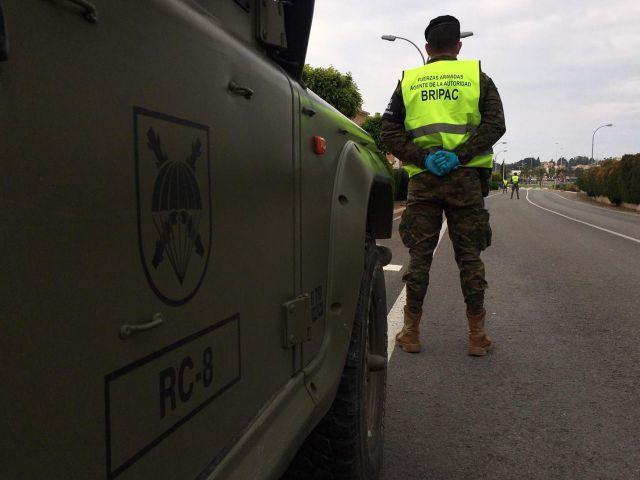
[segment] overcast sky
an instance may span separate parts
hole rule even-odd
[[[640,152],[640,0],[481,0],[452,0],[445,2],[394,0],[316,0],[314,20],[306,63],[316,67],[332,65],[342,72],[351,72],[361,91],[364,100],[363,109],[371,113],[383,112],[403,70],[419,66],[421,60],[415,48],[405,41],[387,42],[379,38],[385,33],[409,38],[423,50],[424,30],[430,18],[451,13],[461,21],[461,29],[474,31],[474,36],[464,40],[459,59],[481,59],[483,71],[492,78],[499,89],[505,110],[507,131],[501,141],[506,141],[507,152],[500,155],[510,163],[529,156],[538,157],[543,161],[562,156],[569,158],[578,155],[590,156],[592,133],[600,125],[613,122],[613,127],[600,129],[595,136],[594,157],[600,158]]]

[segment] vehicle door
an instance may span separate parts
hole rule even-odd
[[[11,48],[7,60],[0,64],[0,153],[4,170],[0,205],[5,213],[2,225],[2,383],[6,386],[0,402],[0,421],[6,428],[0,461],[5,478],[47,478],[51,473],[64,478],[191,479],[213,468],[293,373],[292,350],[283,348],[282,305],[295,297],[292,92],[288,78],[255,48],[254,12],[247,3],[230,0],[81,1],[1,0]]]

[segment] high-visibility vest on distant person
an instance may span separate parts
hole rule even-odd
[[[517,185],[519,182],[519,177],[518,175],[514,175],[510,178],[512,179],[512,183],[515,185]]]
[[[402,96],[406,112],[405,121],[405,128],[412,137],[412,142],[424,149],[439,149],[452,150],[466,142],[481,123],[481,114],[479,110],[480,86],[480,62],[476,60],[441,60],[404,72],[401,84]],[[492,149],[471,159],[464,167],[492,168]],[[426,170],[415,165],[406,165],[405,168],[411,177]]]

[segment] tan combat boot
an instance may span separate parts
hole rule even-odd
[[[405,352],[412,353],[419,353],[421,350],[419,330],[419,326],[422,313],[422,308],[416,313],[412,312],[406,304],[404,307],[404,327],[396,336],[396,344],[402,348]]]
[[[492,342],[489,336],[484,332],[484,324],[486,313],[487,312],[483,309],[481,313],[473,315],[467,311],[467,315],[469,327],[469,355],[476,356],[484,356],[492,346]]]

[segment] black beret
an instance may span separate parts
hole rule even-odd
[[[436,27],[440,25],[447,24],[452,24],[456,26],[459,34],[460,30],[460,23],[456,17],[449,15],[442,15],[444,16],[439,16],[431,20],[426,28],[424,33],[426,42],[428,41],[428,37],[431,31]]]

